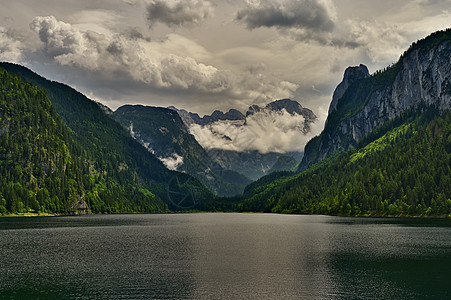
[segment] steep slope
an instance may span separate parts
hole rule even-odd
[[[70,143],[67,135],[51,103],[43,91],[26,83],[0,68],[0,214],[23,212],[33,210],[37,212],[68,212],[82,196],[83,191],[77,182],[83,170],[76,159],[70,155]]]
[[[285,156],[279,156],[276,162],[271,168],[268,172],[268,174],[275,172],[282,171],[294,171],[297,167],[298,163],[297,162],[292,156],[288,156],[284,155]]]
[[[349,86],[358,81],[365,78],[370,77],[368,69],[365,65],[360,64],[359,66],[353,67],[348,67],[345,71],[342,82],[337,86],[333,94],[332,100],[329,107],[328,114],[337,109],[338,102],[343,96],[346,91],[349,87]]]
[[[124,105],[116,110],[114,113],[115,118],[125,127],[129,130],[131,135],[151,152],[155,154],[168,168],[187,173],[197,178],[206,186],[211,190],[221,196],[230,196],[244,192],[244,187],[252,181],[242,175],[232,171],[223,169],[218,163],[211,159],[207,153],[189,132],[187,128],[176,111],[170,109],[155,107],[136,105]]]
[[[293,176],[275,173],[265,177],[247,187],[245,193],[246,201],[228,206],[241,211],[262,211],[282,213],[306,213],[325,214],[364,215],[451,215],[451,113],[449,112],[443,117],[437,117],[438,111],[430,107],[417,118],[418,112],[411,111],[385,124],[386,133],[360,149],[344,153],[337,153],[306,170]]]
[[[325,127],[321,135],[311,140],[306,146],[303,160],[300,165],[300,171],[337,151],[347,151],[355,146],[366,136],[376,128],[393,119],[407,110],[421,106],[436,106],[441,113],[451,107],[451,29],[434,33],[428,37],[412,45],[409,50],[405,52],[397,63],[382,71],[377,72],[369,77],[364,76],[352,82],[335,105],[331,104],[332,109],[327,119]],[[336,93],[341,94],[338,86]]]
[[[112,187],[109,191],[104,190],[111,184],[119,185],[118,179],[111,176],[103,176],[83,153],[82,147],[71,138],[56,112],[45,92],[41,89],[24,82],[17,77],[0,68],[0,201],[0,213],[17,213],[31,211],[53,213],[85,213],[91,210],[95,212],[122,211],[167,211],[167,205],[149,191],[143,187],[139,189],[128,185]]]
[[[93,183],[105,195],[101,198],[94,194],[88,203],[94,211],[102,211],[111,209],[115,211],[123,211],[114,203],[116,198],[124,201],[132,198],[130,190],[139,191],[140,187],[146,187],[146,190],[136,196],[136,201],[146,200],[141,194],[154,195],[151,197],[160,197],[174,209],[181,208],[190,208],[201,205],[204,200],[213,196],[196,180],[185,174],[168,170],[157,158],[131,137],[121,125],[112,119],[100,108],[98,104],[66,85],[49,81],[21,66],[5,63],[1,63],[0,67],[18,75],[24,80],[44,89],[74,141],[80,145],[82,153],[90,163],[92,167],[100,178]],[[138,204],[137,211],[142,210]],[[101,183],[103,178],[106,183]]]
[[[258,151],[247,151],[243,152],[217,149],[211,149],[207,151],[210,156],[221,165],[224,169],[233,170],[244,175],[252,180],[256,180],[270,173],[271,168],[275,165],[280,157],[287,156],[293,157],[295,160],[293,166],[295,169],[302,157],[302,153],[297,152],[277,153],[278,152],[261,153]]]

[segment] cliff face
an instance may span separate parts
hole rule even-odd
[[[440,112],[451,109],[451,29],[435,33],[427,38],[416,43],[401,57],[398,63],[381,72],[357,80],[351,83],[336,102],[332,101],[325,127],[321,135],[313,139],[306,145],[304,157],[300,166],[301,170],[323,159],[336,151],[346,151],[356,146],[359,141],[375,129],[409,109],[421,106],[436,106]],[[340,84],[333,96],[341,94]]]
[[[361,64],[359,66],[353,67],[348,67],[345,71],[342,82],[335,89],[328,113],[330,114],[332,111],[336,109],[338,102],[343,96],[346,91],[350,85],[359,80],[370,76],[368,69],[365,65]]]

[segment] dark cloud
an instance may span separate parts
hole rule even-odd
[[[151,40],[151,38],[145,35],[144,34],[139,28],[135,27],[130,27],[123,31],[123,35],[131,39],[136,40],[140,39],[145,40],[150,42]]]
[[[266,0],[262,0],[257,4],[250,5],[237,13],[236,19],[246,25],[248,29],[253,29],[261,27],[292,28],[325,31],[331,31],[334,27],[334,23],[329,9],[326,5],[326,2],[322,2],[317,0],[291,0],[282,2]]]
[[[451,1],[449,0],[420,0],[419,3],[421,5],[429,5],[446,4],[450,4],[451,6]]]
[[[162,23],[170,27],[175,27],[197,25],[203,22],[207,18],[213,14],[213,6],[209,1],[201,0],[189,0],[183,1],[175,0],[171,1],[153,0],[147,5],[147,19],[151,27],[157,23]]]

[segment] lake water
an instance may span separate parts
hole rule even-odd
[[[451,299],[451,219],[422,219],[346,218],[339,217],[257,214],[206,214],[136,215],[104,215],[65,217],[0,218],[0,299],[300,299]]]

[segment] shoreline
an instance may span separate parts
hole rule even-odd
[[[69,214],[47,213],[37,213],[31,212],[0,215],[0,218],[18,218],[41,217],[73,216],[100,215],[116,215],[121,214],[125,215],[140,214],[181,214],[204,213],[227,213],[250,214],[266,214],[289,215],[306,215],[331,216],[342,217],[365,218],[431,218],[435,218],[446,219],[451,218],[451,214],[449,215],[393,215],[365,214],[357,215],[335,214],[317,214],[295,213],[268,213],[255,211],[253,212],[246,211],[244,212],[210,211],[171,211],[169,212],[150,213],[148,212],[132,212],[134,213],[126,212],[111,213],[89,214]]]

